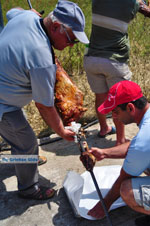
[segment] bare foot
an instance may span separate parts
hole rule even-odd
[[[112,129],[112,127],[110,126],[106,128],[100,130],[100,132],[99,132],[101,136],[104,136],[109,133]]]
[[[105,214],[103,208],[101,204],[101,202],[98,202],[90,211],[89,209],[88,215],[89,215],[97,219],[101,219],[105,217]]]

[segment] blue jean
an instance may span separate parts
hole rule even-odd
[[[38,146],[36,137],[32,129],[26,119],[21,109],[16,111],[10,112],[4,114],[2,118],[2,121],[0,121],[0,134],[5,141],[11,146],[11,153],[14,155],[38,155]],[[27,193],[32,193],[34,189],[34,184],[35,186],[38,182],[38,176],[37,163],[31,164],[15,164],[16,176],[17,176],[18,184],[18,189],[21,190],[27,189]]]

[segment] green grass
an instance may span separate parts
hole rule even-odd
[[[130,67],[133,73],[132,80],[138,83],[142,88],[145,96],[150,100],[150,37],[150,18],[146,18],[138,13],[136,18],[132,22],[129,26],[129,35],[131,48],[130,57]],[[64,68],[68,73],[73,80],[81,90],[84,94],[84,104],[88,109],[81,121],[83,123],[88,122],[91,120],[96,118],[94,106],[94,96],[89,87],[83,67],[83,58],[85,46],[80,43],[71,48],[67,48],[63,51],[55,51],[56,54]],[[47,130],[47,127],[43,121],[40,117],[33,103],[25,107],[28,115],[28,119],[37,135],[42,133],[48,133],[52,130]],[[76,2],[81,7],[85,15],[86,21],[86,26],[85,30],[88,37],[90,36],[91,28],[91,0],[86,0],[82,1],[77,0],[73,2]],[[56,0],[31,0],[32,6],[38,11],[45,10],[45,14],[42,16],[46,16],[49,12],[53,10],[57,2]],[[5,25],[7,22],[6,17],[6,13],[9,9],[14,7],[19,6],[25,9],[29,9],[27,1],[17,0],[1,0],[3,13],[4,23]]]

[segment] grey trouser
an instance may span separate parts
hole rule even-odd
[[[131,80],[132,73],[131,72],[127,64],[125,63],[116,62],[112,60],[100,57],[86,56],[84,56],[84,68],[86,72],[87,78],[92,91],[97,94],[105,93],[108,92],[109,88],[118,82],[122,81],[123,80]]]
[[[4,114],[2,118],[2,121],[0,121],[0,134],[9,145],[11,145],[11,153],[14,155],[38,155],[38,146],[36,137],[32,129],[26,119],[21,109],[16,111],[10,112]],[[16,175],[18,180],[18,189],[21,190],[27,189],[29,191],[26,193],[32,193],[33,188],[31,186],[37,183],[38,181],[38,176],[37,163],[32,164],[30,163],[28,164],[15,164]]]

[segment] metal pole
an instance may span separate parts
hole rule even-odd
[[[33,8],[30,0],[27,0],[30,10],[31,9]],[[39,12],[41,15],[44,14],[44,10],[43,10]]]
[[[112,223],[110,217],[108,213],[108,211],[104,202],[104,200],[98,185],[94,174],[92,170],[89,171],[93,180],[93,182],[94,184],[99,197],[103,208],[106,216],[107,217],[108,225],[111,226],[112,226]]]
[[[99,187],[95,176],[93,170],[94,165],[89,168],[87,167],[83,164],[85,166],[86,170],[90,172],[91,176],[97,192],[101,202],[103,208],[106,216],[107,218],[108,224],[109,226],[113,226],[109,215],[108,211],[104,202],[104,200]],[[79,132],[77,137],[78,139],[78,145],[79,143],[81,153],[85,153],[83,152],[87,151],[85,147],[83,145],[83,140],[81,140],[81,136],[82,136],[84,135],[80,135]],[[87,143],[86,140],[85,142]],[[90,160],[90,157],[89,158]]]
[[[32,5],[30,1],[31,0],[27,0],[28,4],[30,9],[32,9]]]
[[[4,26],[3,21],[2,9],[1,4],[1,0],[0,2],[0,32],[1,32]]]

